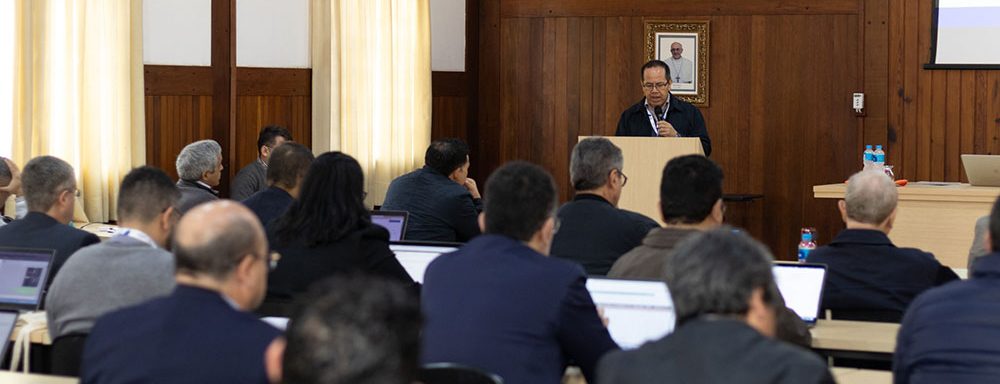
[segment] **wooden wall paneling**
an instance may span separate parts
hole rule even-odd
[[[222,146],[224,168],[220,185],[216,188],[221,191],[221,196],[228,196],[229,182],[240,166],[236,157],[234,148],[236,128],[236,83],[234,76],[236,69],[235,59],[236,9],[235,0],[212,0],[212,13],[211,54],[213,78],[213,126],[212,137]]]
[[[608,56],[604,53],[608,44],[608,33],[607,35],[608,18],[593,18],[593,48],[591,52],[593,56],[593,63],[592,104],[593,108],[591,118],[591,126],[590,135],[600,135],[603,131],[603,127],[606,120],[606,114],[605,109],[607,96],[606,89],[606,81],[605,72],[608,67]]]
[[[557,0],[502,0],[501,13],[504,18],[558,17],[658,15],[667,12],[671,15],[757,15],[764,14],[783,15],[806,14],[857,14],[859,0],[785,0],[778,2],[771,0],[674,0],[665,5],[663,1],[651,0],[577,0],[573,1]]]
[[[946,82],[951,85],[947,87],[945,92],[947,99],[945,106],[946,118],[945,124],[939,129],[944,135],[944,170],[944,175],[943,180],[960,180],[960,146],[962,130],[961,123],[961,116],[963,113],[961,106],[961,96],[962,92],[961,71],[946,71]]]
[[[293,95],[269,95],[265,96],[239,95],[237,99],[236,109],[237,113],[236,124],[237,128],[234,146],[236,162],[240,168],[254,160],[257,155],[256,141],[261,127],[269,125],[279,125],[288,128],[295,141],[307,146],[311,146],[311,100],[309,96]]]
[[[467,129],[469,109],[469,103],[467,98],[463,96],[436,96],[433,97],[432,106],[432,139],[439,139],[455,137],[461,138],[471,142],[468,137]]]
[[[931,81],[930,85],[932,92],[931,105],[927,107],[931,109],[931,121],[928,128],[930,132],[930,180],[945,180],[945,165],[946,161],[945,144],[946,137],[944,128],[947,123],[947,71],[933,71],[931,75]]]
[[[212,101],[210,96],[188,95],[182,96],[146,96],[146,132],[147,164],[162,169],[173,178],[177,177],[175,163],[177,155],[184,146],[191,142],[212,137],[212,120],[211,105]]]
[[[918,96],[917,112],[918,140],[918,161],[917,180],[931,180],[932,149],[931,136],[931,119],[933,107],[931,90],[932,72],[914,68],[918,73],[918,82],[916,91]],[[920,2],[928,4],[920,4],[917,14],[917,26],[916,30],[918,38],[916,49],[915,60],[919,62],[927,59],[926,51],[930,46],[930,34],[923,31],[930,28],[931,3],[927,2]],[[914,62],[909,62],[908,66],[913,66]]]
[[[190,95],[212,95],[212,67],[190,66],[144,65],[144,94],[149,95],[167,96]]]
[[[959,154],[968,153],[975,153],[974,138],[975,138],[976,96],[976,72],[969,70],[961,71],[961,96],[960,109],[962,112],[960,116],[960,124],[961,128],[959,150]],[[959,156],[958,161],[958,167],[960,174],[960,181],[965,182],[969,182],[964,169],[961,165]]]
[[[864,77],[863,90],[865,94],[865,116],[861,121],[861,125],[863,141],[858,143],[853,151],[857,160],[857,170],[861,170],[862,164],[860,159],[863,151],[862,145],[869,144],[882,144],[889,157],[886,164],[893,164],[890,160],[895,150],[895,146],[889,141],[890,136],[888,128],[888,68],[889,62],[888,51],[889,47],[888,32],[889,3],[885,1],[865,1],[863,5],[864,9],[863,36],[863,62],[859,62],[862,66],[862,72]],[[839,102],[831,106],[835,109],[843,108],[844,102]]]
[[[479,58],[478,73],[478,97],[474,101],[478,106],[476,119],[477,123],[473,156],[475,160],[472,165],[477,171],[478,177],[484,180],[492,169],[500,162],[501,152],[496,133],[500,128],[500,118],[505,112],[506,105],[502,101],[502,76],[500,62],[508,60],[501,49],[500,1],[479,1],[479,5],[477,54]]]
[[[920,146],[920,131],[918,121],[918,108],[921,102],[920,91],[920,69],[913,67],[911,63],[917,62],[921,56],[916,48],[919,44],[919,11],[917,7],[907,5],[911,1],[903,0],[897,0],[896,7],[903,9],[903,19],[890,21],[904,25],[901,39],[903,43],[903,62],[899,63],[899,67],[894,69],[890,68],[891,73],[903,73],[902,101],[903,105],[901,124],[905,133],[905,141],[899,142],[903,147],[903,177],[909,180],[918,180],[919,161],[918,150]]]

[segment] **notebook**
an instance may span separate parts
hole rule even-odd
[[[820,264],[796,263],[786,263],[776,262],[773,267],[773,271],[778,288],[784,298],[787,307],[794,311],[803,321],[810,325],[814,325],[819,317],[823,289],[827,272],[826,265]]]
[[[6,353],[8,349],[11,334],[16,324],[18,315],[18,311],[0,310],[0,335],[3,339],[0,342],[0,362],[6,361]]]
[[[987,155],[961,154],[961,160],[971,186],[986,186],[995,187],[1000,186],[1000,155]]]
[[[634,349],[646,342],[660,339],[673,331],[676,318],[671,296],[665,283],[657,281],[629,280],[601,278],[588,278],[586,286],[594,302],[608,320],[608,330],[613,340],[623,349]]]
[[[37,310],[41,301],[49,277],[52,260],[54,256],[54,250],[25,249],[9,248],[0,248],[0,310],[8,310],[31,311]]]
[[[385,228],[390,232],[390,241],[399,241],[403,240],[408,219],[408,212],[402,211],[384,211],[383,210],[371,212],[371,218],[372,222]]]
[[[394,252],[397,259],[401,264],[413,280],[418,283],[423,283],[424,273],[429,264],[441,254],[448,253],[456,251],[459,244],[449,243],[417,242],[398,242],[396,243],[391,243],[389,247]]]

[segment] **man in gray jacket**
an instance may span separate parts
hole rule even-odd
[[[169,294],[174,288],[174,258],[164,247],[179,216],[174,209],[181,195],[176,186],[164,172],[156,168],[145,166],[131,170],[121,183],[118,201],[118,218],[121,229],[118,234],[104,242],[80,249],[70,257],[56,277],[47,295],[47,316],[50,335],[53,340],[65,335],[89,333],[97,318],[110,311],[140,303],[152,298]]]

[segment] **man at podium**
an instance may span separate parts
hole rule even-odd
[[[669,68],[665,62],[658,60],[651,60],[641,67],[641,84],[644,94],[644,98],[624,111],[619,120],[615,136],[699,137],[706,156],[711,154],[711,143],[701,112],[691,104],[677,98],[668,91],[672,85]]]

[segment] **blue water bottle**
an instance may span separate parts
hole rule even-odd
[[[805,263],[807,259],[810,252],[816,248],[816,244],[813,240],[813,234],[811,228],[803,228],[801,231],[801,240],[798,246],[798,263]]]

